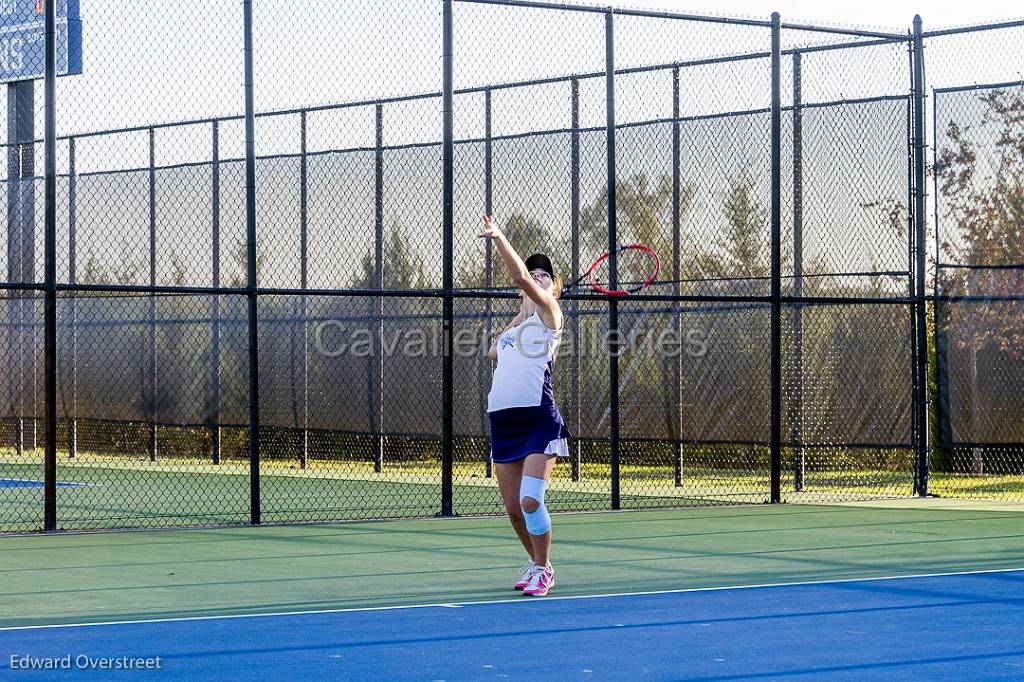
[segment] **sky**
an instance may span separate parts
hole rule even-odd
[[[140,3],[110,3],[99,0],[81,0],[84,72],[79,76],[61,78],[58,84],[58,129],[64,134],[239,114],[243,111],[241,3],[224,0],[150,0]],[[439,0],[334,0],[311,4],[254,0],[255,102],[259,112],[441,90]],[[455,87],[603,69],[603,20],[600,15],[516,9],[456,3]],[[925,13],[926,28],[1001,20],[1024,14],[1019,4],[987,0],[915,2],[868,0],[852,3],[781,0],[766,2],[732,0],[633,0],[628,6],[765,19],[774,8],[788,21],[816,22],[907,31],[916,10]],[[621,18],[616,21],[618,66],[763,50],[768,44],[763,29]],[[972,71],[980,65],[996,79],[1019,79],[1021,31],[993,37],[991,46],[972,42],[974,61],[963,56],[961,47],[930,49],[929,73],[947,84],[980,75]],[[373,143],[373,110],[366,109],[311,116],[308,131],[310,150]],[[436,136],[435,101],[391,107],[384,144],[424,141]],[[78,161],[83,171],[95,160],[121,158],[126,168],[148,163],[148,135],[145,131],[82,143]],[[205,126],[157,134],[157,164],[208,160],[192,150],[207,147]],[[289,153],[299,149],[298,121],[261,119],[256,139],[260,154]],[[842,84],[872,79],[870,58],[830,66],[825,96],[851,97]],[[518,124],[547,125],[546,108],[524,96],[504,93],[517,110]],[[220,131],[223,157],[244,153],[242,124],[225,124]],[[835,38],[792,31],[783,37],[786,46]],[[721,111],[743,103],[745,86],[730,99],[727,92],[713,105]],[[581,111],[582,122],[601,120],[602,109],[600,102]],[[462,117],[478,122],[480,117],[473,112]],[[335,133],[351,130],[348,140]],[[981,73],[979,82],[995,82]],[[744,77],[763,79],[762,72]]]
[[[58,83],[58,128],[64,134],[242,113],[241,3],[224,0],[150,0],[140,3],[110,3],[99,0],[81,0],[84,73]],[[266,111],[441,90],[439,0],[331,0],[312,4],[253,0],[256,110]],[[603,20],[600,15],[516,9],[457,3],[455,18],[455,87],[603,69]],[[915,12],[923,12],[927,28],[1003,20],[1024,14],[1019,3],[979,0],[975,2],[875,0],[848,3],[783,0],[757,2],[750,0],[632,0],[627,6],[764,19],[775,9],[788,21],[877,28],[897,32],[908,30]],[[763,29],[617,18],[617,66],[762,50],[768,46]],[[990,46],[975,38],[970,59],[959,46],[929,50],[929,74],[936,84],[948,84],[992,70],[992,78],[1019,77],[1022,32],[997,36]],[[308,130],[310,149],[330,149],[346,143],[330,133],[341,129],[356,131],[354,141],[373,141],[373,111],[367,110],[316,115]],[[436,126],[414,125],[433,116],[437,106],[412,104],[391,108],[391,116],[411,123],[385,126],[385,144],[424,141]],[[294,152],[299,146],[297,122],[264,120],[256,138],[262,154]],[[199,160],[188,151],[192,137],[207,137],[205,128],[174,131],[176,145],[157,144],[158,164]],[[834,95],[857,96],[842,90],[842,83],[868,79],[870,59],[833,66]],[[148,140],[144,132],[103,141],[94,154],[110,157],[123,148],[139,149],[148,162]],[[226,157],[243,153],[241,124],[223,126],[220,138]],[[784,46],[835,39],[821,34],[790,32],[783,36]],[[519,99],[517,118],[544,120],[544,108]],[[582,110],[583,119],[599,120],[602,110]],[[80,161],[88,164],[89,150],[83,147]],[[994,82],[980,74],[980,82]]]

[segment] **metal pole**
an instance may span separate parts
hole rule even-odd
[[[45,236],[44,273],[45,291],[44,314],[44,383],[45,397],[44,510],[44,532],[54,532],[57,528],[56,490],[57,398],[56,369],[57,359],[56,292],[56,89],[56,0],[46,0],[44,9],[45,17],[45,79],[44,83],[45,111]]]
[[[485,93],[485,112],[484,199],[484,215],[491,215],[493,211],[493,156],[492,133],[492,93],[489,88]],[[485,257],[484,288],[488,292],[493,285],[492,242],[488,238],[485,242]],[[485,328],[484,339],[489,341],[492,335],[493,317],[493,301],[489,296],[485,301]],[[493,478],[493,464],[489,449],[485,454],[485,478]],[[485,403],[486,399],[484,392],[480,391],[481,401]],[[483,377],[480,377],[480,386],[486,385]]]
[[[443,242],[442,262],[443,267],[442,354],[442,390],[443,394],[441,460],[441,516],[453,516],[453,354],[453,242],[454,220],[454,167],[453,100],[453,0],[443,0],[443,176],[442,180],[443,208],[442,222]]]
[[[148,300],[149,337],[148,341],[149,355],[149,393],[151,405],[148,449],[151,463],[157,460],[157,435],[158,403],[157,396],[158,390],[156,328],[156,296],[150,293]],[[155,151],[155,129],[149,128],[149,282],[151,286],[156,286],[156,192]]]
[[[571,172],[570,193],[571,230],[571,256],[570,271],[574,276],[580,271],[580,143],[579,120],[579,78],[573,78],[571,82]],[[573,297],[570,301],[570,315],[574,322],[575,335],[571,358],[571,403],[574,414],[573,426],[578,430],[582,428],[582,412],[580,382],[580,346],[582,334],[579,301]],[[577,482],[581,479],[582,433],[577,433],[571,452],[571,480]]]
[[[253,525],[261,523],[260,486],[258,348],[258,307],[257,303],[256,234],[255,124],[253,76],[252,0],[243,0],[244,44],[245,138],[247,261],[248,340],[249,382],[249,450],[250,472],[250,520]]]
[[[8,282],[35,283],[35,240],[34,163],[34,81],[21,81],[8,84],[8,228]],[[8,301],[8,320],[18,320],[11,350],[11,365],[8,369],[14,380],[17,409],[15,417],[15,435],[17,456],[23,457],[26,440],[31,443],[30,449],[35,449],[35,365],[34,350],[35,346],[34,333],[34,296],[26,292],[13,292]],[[32,417],[25,419],[28,399],[32,401]],[[26,430],[30,425],[32,429],[31,437],[27,438]],[[24,324],[28,320],[33,320],[33,324]]]
[[[933,191],[933,212],[935,265],[936,269],[932,284],[933,304],[933,329],[936,352],[936,371],[937,375],[935,405],[935,415],[937,427],[936,440],[940,448],[953,440],[949,419],[948,360],[948,338],[946,332],[949,323],[948,308],[942,304],[943,287],[940,277],[942,262],[939,208],[939,173],[932,173]],[[917,402],[916,331],[914,327],[916,309],[911,307],[911,317],[912,347],[914,351],[914,393],[915,407]],[[908,272],[914,273],[914,233],[916,226],[911,215],[908,238],[909,255]],[[908,152],[910,156],[908,184],[908,205],[912,203],[914,178],[913,147],[908,141]],[[937,124],[931,131],[933,164],[937,159]],[[932,114],[934,122],[936,105],[933,88]],[[913,273],[907,291],[914,291]],[[908,107],[907,128],[909,132],[911,112]],[[914,438],[918,438],[916,425],[912,424]],[[915,54],[911,50],[911,62]],[[915,494],[917,489],[915,475]]]
[[[371,359],[371,426],[374,436],[374,470],[378,473],[383,472],[384,458],[383,415],[383,360],[382,356],[384,336],[383,324],[384,314],[384,300],[382,296],[369,298],[374,310],[373,317],[376,340],[376,350]],[[375,254],[375,264],[373,288],[381,291],[384,287],[384,212],[383,207],[384,179],[383,156],[383,104],[377,104],[375,116]]]
[[[678,297],[681,292],[681,234],[681,193],[680,189],[681,177],[680,108],[680,70],[678,66],[672,69],[673,86],[672,163],[673,194],[672,201],[672,266],[673,294]],[[682,487],[683,469],[682,422],[683,418],[682,401],[682,351],[676,357],[673,364],[673,386],[676,414],[676,420],[674,452],[674,486]],[[682,340],[682,320],[679,302],[673,303],[673,327]]]
[[[18,214],[21,222],[22,248],[22,266],[26,282],[35,282],[36,242],[35,217],[35,136],[34,113],[35,91],[33,80],[17,83],[20,92],[18,104],[20,163],[18,203]],[[35,333],[36,327],[35,299],[33,295],[22,299],[24,319],[31,320],[28,337],[22,338],[29,343],[22,346],[24,369],[21,376],[25,378],[25,386],[22,396],[29,396],[30,414],[24,425],[28,431],[25,436],[31,450],[35,451],[38,446],[37,391],[37,377],[35,369],[36,355]]]
[[[780,16],[777,12],[772,14],[771,43],[771,271],[771,357],[770,366],[771,384],[770,447],[771,469],[771,503],[781,503],[781,407],[782,389],[781,366],[781,45]]]
[[[303,292],[300,296],[300,314],[303,335],[301,372],[302,378],[302,422],[300,431],[299,456],[300,469],[306,469],[308,465],[308,448],[309,444],[308,421],[308,340],[309,336],[308,321],[308,298],[305,292],[308,287],[308,160],[307,137],[307,112],[303,110],[300,114],[300,287]]]
[[[213,464],[220,464],[222,455],[221,400],[221,335],[222,331],[220,295],[215,293],[212,297],[212,307],[211,316],[213,321],[211,358],[212,404],[211,444]],[[219,123],[215,120],[212,124],[212,252],[213,287],[220,287],[220,167],[219,144]]]
[[[616,173],[614,75],[614,12],[610,9],[605,12],[606,66],[605,74],[606,86],[606,116],[608,213],[609,287],[614,290],[617,286],[617,260]],[[619,375],[618,356],[619,352],[618,305],[616,298],[609,297],[608,348],[609,352],[610,420],[611,509],[619,509],[621,505],[620,492],[619,429]]]
[[[915,15],[913,25],[913,42],[914,58],[913,81],[914,119],[914,168],[915,172],[914,217],[916,232],[916,270],[915,275],[917,352],[916,363],[918,392],[916,408],[917,434],[916,450],[917,468],[917,494],[923,497],[928,495],[929,474],[928,387],[927,383],[928,365],[927,321],[925,286],[926,272],[926,227],[925,212],[926,200],[925,129],[924,111],[926,94],[925,90],[922,21],[920,15]]]
[[[917,227],[914,206],[916,167],[915,154],[917,145],[913,133],[913,120],[916,103],[913,96],[914,90],[916,54],[913,39],[908,52],[909,75],[911,80],[911,103],[907,110],[907,128],[908,176],[907,180],[908,204],[908,293],[913,299],[913,304],[909,308],[909,320],[912,375],[912,392],[911,427],[914,451],[913,474],[913,494],[917,495],[919,490],[919,470],[917,447],[920,431],[919,429],[917,408],[919,397],[918,372],[917,363],[918,353],[916,279],[916,263],[915,256],[917,251],[916,234]],[[938,346],[936,351],[942,351]]]
[[[73,291],[68,294],[70,309],[70,370],[67,379],[71,385],[70,391],[71,395],[68,419],[69,427],[67,437],[68,459],[75,459],[77,451],[77,293]],[[68,226],[69,230],[68,258],[69,262],[69,282],[72,286],[77,283],[76,262],[77,237],[76,230],[77,183],[75,137],[68,140],[69,158]]]
[[[7,177],[7,263],[6,282],[24,282],[21,267],[21,237],[18,194],[20,187],[20,150],[17,119],[17,83],[10,83],[7,89],[8,94],[7,157],[8,166]],[[9,390],[12,412],[16,409],[15,403],[20,400],[22,368],[24,363],[21,357],[21,334],[20,325],[22,292],[13,291],[6,302],[9,330],[8,342],[4,349],[5,357],[5,370],[11,379]],[[19,459],[23,458],[22,416],[19,409],[13,416],[15,456]]]
[[[794,284],[793,295],[797,297],[802,296],[803,280],[803,239],[802,224],[803,220],[802,125],[802,110],[801,53],[794,53],[793,58],[793,241]],[[794,345],[793,390],[789,418],[791,424],[794,455],[794,490],[799,492],[804,490],[805,452],[803,445],[803,333],[802,305],[796,303],[793,308]]]

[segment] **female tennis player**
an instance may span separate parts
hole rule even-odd
[[[551,520],[544,503],[545,492],[557,456],[569,456],[566,438],[570,435],[553,399],[552,372],[564,318],[557,299],[561,289],[561,280],[555,274],[549,258],[543,254],[533,254],[524,262],[510,244],[491,216],[484,216],[484,231],[478,236],[492,239],[522,297],[520,311],[495,339],[488,352],[488,358],[497,361],[488,398],[491,450],[501,494],[512,525],[530,558],[514,586],[528,596],[545,596],[555,583],[550,558],[551,538]]]

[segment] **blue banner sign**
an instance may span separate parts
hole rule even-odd
[[[43,79],[45,71],[44,0],[0,0],[0,82],[8,82]],[[78,74],[82,73],[82,30],[79,12],[79,0],[57,0],[57,75]]]

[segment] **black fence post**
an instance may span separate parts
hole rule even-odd
[[[57,360],[56,294],[56,109],[56,0],[49,0],[44,3],[45,21],[45,125],[44,135],[45,159],[45,234],[44,273],[45,291],[44,314],[44,389],[45,393],[44,484],[44,532],[54,532],[57,528],[56,488],[57,400],[56,370]]]
[[[781,44],[780,15],[776,12],[771,15],[771,216],[771,341],[770,381],[771,385],[770,436],[771,482],[770,498],[772,503],[781,503],[781,433],[782,429],[781,406],[782,391],[781,362]]]
[[[27,281],[36,283],[35,264],[36,259],[35,238],[36,207],[35,202],[36,163],[34,123],[30,127],[33,132],[22,145],[21,160],[21,174],[20,215],[28,238],[32,241],[25,243]],[[28,438],[31,450],[35,451],[39,448],[40,425],[45,431],[45,417],[41,420],[38,416],[38,381],[35,369],[36,360],[35,337],[38,327],[35,304],[37,295],[33,294],[25,299],[27,317],[31,320],[26,357],[29,363],[25,375],[28,379],[31,415],[27,421],[30,432]],[[34,93],[32,94],[30,111],[34,106]],[[45,228],[44,230],[44,258],[45,256]],[[28,117],[33,117],[29,112]]]
[[[677,297],[681,295],[681,234],[681,194],[680,187],[681,179],[680,78],[680,66],[674,66],[672,70],[672,188],[672,263],[673,295]],[[683,469],[682,423],[683,418],[682,399],[682,351],[674,358],[672,375],[673,381],[674,404],[676,411],[676,428],[674,448],[674,486],[682,487]],[[682,340],[682,318],[679,301],[673,302],[673,328]]]
[[[925,89],[922,20],[920,15],[915,15],[913,25],[913,91],[914,113],[914,215],[916,250],[915,286],[916,312],[916,381],[918,388],[915,409],[917,427],[916,454],[916,472],[917,494],[923,497],[928,495],[929,469],[928,380],[927,302],[925,292],[926,266],[926,222],[925,213],[926,195],[925,134]]]
[[[793,261],[794,273],[793,296],[800,297],[803,293],[803,224],[802,121],[802,88],[801,53],[797,52],[793,54],[793,208]],[[794,456],[794,491],[804,491],[805,451],[803,444],[803,308],[798,302],[793,308],[794,353],[792,373],[793,390],[790,399],[789,421],[791,425]]]
[[[376,338],[375,350],[371,359],[371,413],[370,418],[373,434],[374,471],[382,474],[384,465],[383,406],[383,354],[384,332],[383,326],[384,314],[384,296],[370,298],[373,311],[374,334]],[[379,291],[384,289],[384,215],[383,120],[383,104],[377,104],[375,111],[375,190],[374,277],[373,288]]]
[[[8,84],[7,164],[8,168],[6,185],[7,195],[7,264],[6,281],[21,282],[25,280],[20,264],[23,260],[20,256],[22,237],[20,227],[21,221],[18,213],[19,201],[21,166],[20,156],[21,146],[17,137],[18,127],[16,84]],[[11,377],[18,377],[18,387],[14,394],[19,404],[15,405],[13,400],[11,406],[13,421],[15,455],[19,460],[23,458],[22,415],[20,407],[21,379],[23,362],[20,320],[23,313],[21,297],[25,294],[19,290],[10,294],[6,301],[7,312],[6,320],[10,330],[8,346],[4,348],[5,360],[5,372]]]
[[[245,168],[247,251],[248,352],[249,372],[249,444],[250,480],[250,520],[253,525],[261,523],[259,432],[258,326],[256,222],[255,124],[253,75],[252,0],[243,0],[244,46],[245,137]]]
[[[8,126],[7,236],[8,282],[35,284],[36,241],[35,220],[35,85],[34,81],[20,81],[7,84]],[[23,458],[26,442],[31,451],[37,448],[38,433],[36,375],[36,293],[29,291],[14,291],[8,299],[8,320],[17,320],[11,360],[15,366],[7,369],[16,378],[17,406],[12,405],[14,419],[17,455]]]
[[[571,81],[571,148],[570,171],[571,255],[570,272],[574,275],[580,271],[580,143],[579,120],[579,79],[574,77]],[[580,382],[580,346],[582,334],[579,301],[574,297],[570,302],[570,315],[574,322],[575,336],[572,340],[570,402],[574,414],[573,425],[577,431],[582,429],[582,412]],[[573,443],[570,457],[571,471],[571,480],[578,483],[581,479],[582,439],[581,433],[577,433]]]
[[[68,292],[70,340],[70,364],[65,379],[70,385],[70,403],[66,417],[68,424],[67,440],[68,458],[75,459],[77,452],[77,307],[77,291]],[[77,283],[76,263],[77,259],[76,213],[77,200],[76,150],[75,137],[68,140],[69,160],[68,183],[68,282],[73,285]]]
[[[914,118],[917,104],[914,97],[914,91],[916,55],[912,32],[908,51],[911,82],[911,102],[907,112],[908,150],[908,173],[909,259],[908,266],[909,294],[914,301],[910,308],[910,345],[912,357],[912,398],[911,421],[913,452],[913,494],[918,495],[920,490],[919,479],[921,469],[919,461],[918,444],[920,440],[921,426],[918,419],[918,405],[921,388],[919,384],[917,360],[920,353],[918,343],[918,332],[917,267],[916,263],[917,243],[917,217],[915,213],[916,175],[916,155],[917,141],[914,134]],[[942,310],[937,303],[936,311]],[[937,342],[941,340],[941,336],[936,338]],[[941,351],[941,347],[937,347],[937,351]]]
[[[492,91],[488,88],[485,92],[485,115],[484,196],[484,215],[492,215],[493,209],[493,174],[492,111]],[[485,256],[484,289],[489,292],[493,286],[492,241],[486,238],[485,243]],[[485,301],[485,328],[484,337],[486,343],[490,341],[493,331],[493,300],[488,296]],[[484,456],[485,462],[485,478],[493,478],[493,463],[489,447]],[[480,380],[480,387],[486,385],[486,380],[481,375]],[[481,402],[486,403],[486,397],[481,389]],[[482,408],[481,413],[486,410],[485,403]],[[481,363],[481,367],[486,366]]]
[[[150,420],[148,427],[148,448],[150,461],[155,462],[157,458],[158,444],[158,371],[157,346],[156,296],[151,292],[148,297],[148,323],[149,335],[148,339],[149,361],[148,376],[149,380]],[[156,188],[155,129],[150,127],[149,132],[149,286],[156,286]]]
[[[615,124],[614,79],[614,10],[608,9],[605,14],[606,22],[605,38],[606,46],[606,121],[608,212],[609,287],[614,290],[617,286],[617,221]],[[609,312],[608,335],[610,395],[610,442],[611,508],[616,510],[621,507],[620,491],[619,414],[619,356],[618,302],[615,297],[609,297]]]
[[[932,282],[933,316],[932,329],[936,354],[936,392],[934,398],[935,420],[938,432],[932,436],[938,447],[942,447],[954,440],[949,419],[950,409],[948,352],[949,342],[948,332],[950,306],[943,304],[944,288],[941,275],[943,266],[940,218],[940,174],[932,172],[933,245],[935,257],[935,270]],[[911,214],[909,224],[909,255],[908,272],[912,272],[907,291],[914,292],[914,237],[916,226],[913,214]],[[907,144],[910,157],[908,184],[908,206],[912,203],[915,165],[913,161],[913,145]],[[934,123],[931,133],[932,148],[931,155],[933,163],[937,162],[939,148],[937,134],[939,126]],[[911,310],[911,345],[916,361],[916,305]],[[915,361],[913,384],[915,407],[917,403],[917,369]],[[933,123],[937,104],[933,87],[933,98],[931,103]],[[908,107],[907,129],[910,130],[912,110]],[[914,439],[919,434],[914,424]],[[917,491],[917,477],[915,472],[915,494]],[[914,61],[914,51],[910,50],[911,60]],[[930,474],[930,459],[927,467]],[[972,448],[972,454],[977,451]]]
[[[222,452],[221,402],[221,340],[222,328],[220,295],[215,293],[211,300],[212,333],[211,346],[211,422],[210,429],[212,462],[216,465],[221,464]],[[220,185],[219,124],[215,119],[212,123],[212,201],[211,205],[212,213],[212,258],[213,286],[218,289],[221,285],[220,270]]]
[[[302,322],[302,356],[301,360],[302,420],[299,437],[299,465],[304,471],[308,466],[309,443],[308,422],[308,367],[309,363],[308,350],[309,327],[308,298],[306,292],[308,288],[308,160],[307,137],[307,113],[304,109],[300,114],[300,287],[302,292],[299,298],[300,304],[300,318]]]
[[[442,267],[443,308],[442,313],[442,392],[441,495],[441,516],[453,516],[453,462],[454,456],[453,427],[453,270],[454,194],[453,76],[453,0],[443,0],[443,109],[442,190],[443,198],[442,233],[443,242]]]

